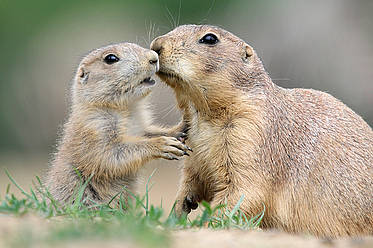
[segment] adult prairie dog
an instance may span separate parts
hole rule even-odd
[[[329,237],[373,234],[373,131],[363,119],[341,102],[329,94],[314,90],[302,89],[284,89],[274,84],[267,73],[253,48],[234,35],[220,28],[206,25],[183,25],[154,40],[150,47],[159,54],[160,68],[157,74],[170,86],[174,89],[179,106],[184,113],[184,120],[190,126],[188,143],[195,152],[185,161],[180,189],[177,196],[176,212],[180,215],[198,207],[197,202],[205,200],[215,205],[227,202],[229,207],[233,207],[242,195],[246,196],[240,207],[249,216],[254,216],[266,208],[262,224],[262,228],[278,228],[294,233],[300,232]]]
[[[151,125],[151,114],[148,109],[147,98],[155,81],[151,78],[158,68],[158,57],[155,52],[130,43],[121,43],[100,48],[89,53],[81,62],[76,73],[71,90],[72,104],[69,118],[64,127],[63,136],[47,176],[46,185],[56,200],[65,203],[69,201],[74,192],[80,184],[79,173],[84,181],[91,177],[83,197],[86,204],[99,203],[106,203],[125,188],[133,192],[137,170],[150,160],[161,158],[170,160],[177,159],[187,154],[188,147],[176,138],[183,135],[178,131],[178,127],[169,130]]]

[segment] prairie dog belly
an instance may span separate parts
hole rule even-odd
[[[137,103],[135,106],[131,106],[128,116],[124,125],[126,129],[126,135],[131,136],[143,136],[145,135],[146,127],[149,127],[151,124],[151,114],[149,110],[147,108],[147,104],[146,99],[141,100],[143,101]]]

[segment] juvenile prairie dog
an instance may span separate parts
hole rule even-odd
[[[205,200],[214,205],[228,203],[228,207],[232,208],[243,194],[245,198],[240,208],[249,216],[253,216],[261,212],[265,205],[265,213],[262,223],[262,228],[278,228],[293,233],[310,233],[315,235],[333,237],[340,236],[373,234],[373,131],[363,119],[341,102],[327,93],[306,89],[284,89],[274,84],[264,68],[255,51],[241,39],[220,28],[206,25],[185,25],[155,39],[150,47],[159,54],[160,69],[157,73],[174,91],[185,122],[190,126],[187,143],[194,151],[184,164],[181,184],[177,197],[176,211],[178,215],[189,212],[197,207],[197,202]]]
[[[151,114],[148,109],[147,98],[155,81],[151,78],[159,67],[158,57],[155,52],[130,43],[121,43],[100,48],[89,53],[80,63],[73,82],[71,93],[72,100],[70,116],[64,127],[63,136],[47,176],[46,184],[49,190],[56,200],[64,203],[72,201],[71,197],[81,184],[79,174],[80,174],[84,183],[91,177],[83,196],[86,205],[90,205],[94,203],[107,203],[126,186],[126,190],[133,191],[138,169],[151,160],[159,158],[171,160],[187,155],[188,147],[176,138],[182,136],[177,127],[169,130],[151,125]],[[124,197],[128,196],[125,190]]]

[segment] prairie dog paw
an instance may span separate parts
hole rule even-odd
[[[180,217],[184,215],[188,215],[191,211],[198,208],[198,203],[200,198],[195,194],[190,192],[190,193],[179,195],[177,198],[175,208],[175,213],[177,217]]]
[[[195,196],[188,194],[190,195],[188,195],[184,198],[183,205],[183,211],[188,212],[186,213],[190,213],[192,211],[190,210],[194,210],[198,208],[198,203],[196,197],[193,197]]]
[[[155,145],[157,149],[157,157],[162,158],[169,160],[177,160],[185,155],[189,156],[188,151],[191,151],[191,149],[176,138],[174,137],[162,136],[155,139]]]
[[[183,143],[185,143],[185,142],[188,138],[188,137],[187,133],[181,132],[176,132],[173,136]]]

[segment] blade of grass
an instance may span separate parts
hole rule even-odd
[[[155,168],[149,177],[146,184],[145,200],[145,205],[146,215],[148,215],[149,209],[149,183],[153,175],[155,174],[156,170]]]
[[[31,195],[30,195],[23,190],[23,188],[19,186],[7,170],[5,168],[5,172],[8,177],[15,186],[20,190],[22,194],[26,196],[27,198],[31,198]]]
[[[244,195],[242,195],[239,200],[236,204],[233,209],[228,215],[229,219],[232,219],[233,215],[239,210],[240,206],[244,199]]]

